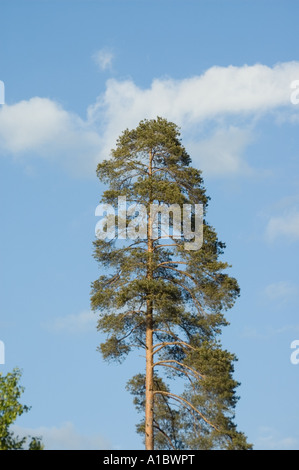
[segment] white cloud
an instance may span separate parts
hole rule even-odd
[[[90,436],[84,435],[77,431],[73,423],[67,422],[57,427],[41,427],[33,429],[31,428],[24,428],[17,425],[12,426],[12,430],[20,437],[27,436],[34,436],[41,437],[45,446],[45,450],[103,450],[111,448],[107,440],[102,435],[94,435]]]
[[[261,114],[275,110],[284,110],[292,114],[295,106],[290,103],[290,83],[299,76],[299,62],[287,62],[270,67],[259,64],[248,66],[212,67],[200,76],[178,80],[168,78],[154,79],[150,87],[145,89],[140,88],[131,80],[120,81],[113,79],[107,81],[105,90],[98,98],[94,104],[88,107],[86,120],[81,119],[78,115],[68,112],[57,103],[48,99],[37,97],[11,105],[4,105],[0,110],[0,154],[9,155],[27,162],[34,157],[47,159],[63,165],[74,173],[94,175],[97,162],[109,156],[117,138],[124,129],[135,127],[141,119],[151,119],[159,115],[172,121],[181,127],[183,142],[187,148],[195,151],[191,156],[195,165],[202,165],[207,173],[227,175],[248,172],[249,168],[243,157],[246,147],[251,141],[252,131],[248,130]],[[112,60],[111,52],[104,49],[96,53],[100,67],[107,68]],[[204,127],[212,124],[216,130],[207,137],[203,133]],[[232,121],[236,119],[246,124],[234,126]]]
[[[260,436],[259,436],[255,445],[255,449],[266,450],[297,450],[299,444],[298,439],[290,436],[283,437],[274,428],[264,426],[259,431]]]
[[[94,61],[100,69],[104,71],[104,70],[111,69],[112,63],[114,58],[114,54],[111,49],[105,47],[101,49],[94,53],[92,57]]]
[[[202,75],[180,80],[166,79],[155,79],[149,89],[143,90],[135,85],[131,80],[120,82],[111,78],[107,83],[106,92],[99,99],[94,109],[105,107],[110,115],[122,115],[124,111],[129,112],[128,118],[131,122],[142,119],[142,117],[154,117],[158,114],[173,120],[179,125],[197,123],[205,119],[212,118],[221,114],[258,113],[270,110],[279,106],[290,105],[290,85],[292,78],[299,75],[299,62],[291,62],[276,65],[272,68],[259,64],[251,66],[235,67],[236,66],[222,67],[213,66]]]
[[[193,163],[197,165],[205,174],[214,175],[235,175],[241,173],[251,173],[251,170],[244,157],[245,150],[252,140],[251,134],[249,130],[243,130],[234,126],[230,126],[226,129],[218,129],[209,137],[198,142],[192,142],[186,145],[187,150],[193,157]]]
[[[297,295],[299,291],[299,287],[291,282],[289,281],[280,281],[268,285],[265,289],[265,293],[268,299],[275,301],[280,300],[287,300],[291,297]]]
[[[287,334],[299,334],[299,324],[288,324],[282,326],[278,328],[273,328],[272,324],[268,326],[258,328],[250,326],[246,326],[240,334],[242,337],[247,338],[254,340],[267,341],[277,336]]]
[[[299,212],[296,208],[282,215],[276,216],[272,216],[269,220],[266,229],[266,239],[271,242],[277,239],[282,238],[287,238],[291,240],[299,240]]]
[[[293,109],[290,100],[290,84],[295,76],[299,76],[299,62],[281,63],[272,68],[262,65],[235,67],[212,67],[201,76],[180,80],[168,79],[154,79],[149,89],[141,89],[132,80],[120,81],[113,79],[107,81],[106,90],[88,110],[89,121],[96,123],[106,123],[101,128],[104,144],[101,155],[106,158],[122,130],[135,127],[142,118],[152,119],[159,115],[173,121],[181,127],[184,143],[188,150],[193,150],[195,155],[191,154],[194,164],[201,165],[208,174],[233,174],[249,171],[249,166],[243,161],[242,156],[246,147],[253,140],[248,124],[244,130],[224,123],[235,116],[240,116],[255,119],[262,114],[283,106]],[[219,124],[213,135],[203,140],[201,132],[205,123],[213,121]]]
[[[89,174],[91,170],[95,171],[96,163],[100,157],[101,140],[99,134],[87,123],[78,116],[65,110],[57,103],[45,98],[35,97],[27,101],[22,101],[13,105],[5,105],[0,110],[0,155],[9,155],[18,160],[26,162],[34,158],[41,158],[60,163],[73,173],[84,173]]]
[[[77,333],[84,333],[92,331],[96,331],[96,317],[94,313],[90,311],[84,311],[78,314],[72,314],[62,317],[58,317],[44,325],[48,330],[52,331],[57,333],[64,332],[72,334]]]

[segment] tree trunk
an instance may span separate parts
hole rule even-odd
[[[154,450],[154,432],[153,423],[154,417],[153,410],[154,402],[153,381],[153,303],[151,298],[147,298],[146,328],[146,381],[145,404],[145,446],[146,450]],[[153,247],[152,232],[152,224],[150,210],[150,206],[152,202],[152,195],[149,193],[148,222],[147,236],[148,238],[148,252],[147,279],[150,280],[153,278],[152,260]],[[149,156],[149,176],[151,179],[152,173],[152,154],[150,151]]]
[[[145,406],[145,444],[146,450],[153,450],[154,448],[153,415],[153,401],[154,397],[153,390],[153,329],[152,312],[152,308],[148,300],[148,306],[146,324],[146,383]]]

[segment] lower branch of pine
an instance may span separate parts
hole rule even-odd
[[[175,450],[175,447],[172,442],[168,435],[155,423],[154,426],[154,428],[158,430],[166,439],[170,445],[171,447],[171,448]]]
[[[208,424],[214,429],[219,432],[219,429],[212,423],[206,418],[204,416],[202,413],[187,400],[182,397],[172,393],[164,391],[157,391],[159,390],[152,392],[155,394],[159,394],[168,396],[172,398],[177,401],[180,401],[182,404],[191,409],[197,414]]]
[[[171,367],[174,368],[174,367],[169,365],[169,363],[174,363],[180,366],[180,368],[175,368],[176,370],[189,376],[191,375],[192,376],[196,378],[203,379],[206,377],[202,375],[194,369],[178,361],[174,360],[161,360],[153,364],[153,367],[159,365],[167,367]],[[183,370],[186,369],[188,370]]]

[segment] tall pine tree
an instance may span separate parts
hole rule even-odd
[[[230,265],[220,259],[225,246],[217,237],[215,230],[205,221],[208,201],[200,171],[190,166],[191,160],[181,142],[179,128],[173,123],[159,117],[154,120],[142,120],[135,130],[125,130],[119,138],[109,160],[104,161],[98,165],[97,174],[100,180],[109,186],[101,198],[102,209],[107,209],[107,216],[102,221],[102,231],[94,243],[94,256],[106,273],[92,283],[91,304],[93,309],[99,312],[98,329],[107,334],[107,340],[99,346],[103,356],[107,360],[121,360],[132,350],[142,348],[145,352],[145,372],[132,378],[128,385],[138,410],[142,412],[144,417],[137,430],[145,435],[145,449],[251,449],[243,433],[238,432],[234,423],[234,410],[238,398],[235,391],[238,384],[233,378],[235,356],[222,348],[219,338],[223,327],[228,324],[223,312],[232,307],[239,294],[238,282],[225,272]],[[159,217],[153,209],[162,210],[166,207],[170,212]],[[203,207],[203,225],[199,225],[199,207]],[[201,233],[200,243],[191,236]],[[192,209],[187,218],[184,208]],[[169,233],[165,229],[169,221]]]

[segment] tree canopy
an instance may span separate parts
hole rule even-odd
[[[8,373],[4,377],[0,372],[0,450],[25,450],[27,445],[28,446],[27,450],[43,450],[43,445],[40,437],[32,437],[30,436],[21,438],[14,433],[11,428],[16,419],[24,413],[28,412],[31,408],[26,405],[21,404],[20,399],[24,389],[19,383],[21,376],[21,372],[17,367],[13,371]]]

